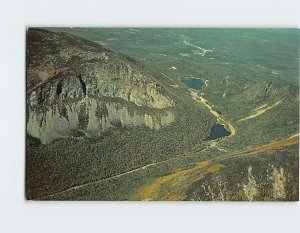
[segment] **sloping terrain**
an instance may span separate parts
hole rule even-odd
[[[28,199],[59,200],[196,200],[292,201],[298,200],[299,126],[299,86],[294,85],[296,69],[294,65],[293,40],[287,40],[287,51],[276,50],[285,36],[293,33],[286,31],[266,34],[262,31],[253,33],[260,36],[251,39],[262,45],[261,39],[275,36],[270,48],[258,52],[253,50],[250,57],[246,59],[247,49],[238,44],[240,51],[231,58],[228,64],[220,65],[217,60],[227,61],[222,54],[230,55],[230,46],[221,49],[220,43],[215,47],[208,41],[204,43],[206,36],[211,37],[210,30],[207,35],[181,31],[178,35],[174,32],[152,31],[153,37],[149,37],[147,30],[124,30],[121,44],[115,36],[123,31],[100,30],[99,35],[93,29],[90,34],[78,29],[72,32],[91,38],[102,36],[103,40],[94,42],[64,33],[56,33],[38,29],[29,29],[27,42],[27,122],[26,191]],[[212,140],[208,137],[215,122],[221,124],[229,131],[230,135]],[[202,79],[204,87],[198,90],[187,87],[182,81],[190,78]],[[135,59],[102,47],[106,44],[115,49],[122,45],[122,50],[134,55]],[[268,72],[278,66],[278,57],[289,57],[280,68],[280,74]],[[251,66],[257,61],[268,67],[264,70],[257,70]],[[247,40],[245,36],[253,32],[243,31],[240,36]],[[224,33],[231,39],[236,34],[235,30],[229,37],[230,32]],[[165,51],[149,53],[163,47]],[[203,40],[196,41],[199,35],[203,35]],[[177,42],[178,37],[183,44]]]
[[[27,92],[27,188],[28,198],[32,198],[73,185],[104,178],[134,169],[152,162],[167,159],[192,147],[202,148],[214,119],[205,111],[194,106],[189,106],[185,100],[181,100],[160,78],[159,74],[140,64],[127,56],[113,52],[96,43],[64,33],[55,33],[39,29],[29,29],[27,33],[27,70],[26,74]],[[198,129],[198,133],[189,138],[190,129]],[[190,117],[189,112],[194,112]]]
[[[69,136],[79,131],[87,134],[100,132],[116,124],[127,125],[145,125],[151,128],[158,129],[162,126],[171,123],[174,119],[174,115],[169,111],[161,111],[155,116],[149,112],[153,109],[165,109],[174,106],[173,102],[162,87],[147,75],[142,73],[133,60],[114,53],[97,44],[63,33],[57,34],[43,30],[29,29],[27,39],[27,63],[28,115],[27,131],[31,135],[38,138],[44,143],[48,143],[58,138]],[[148,109],[137,112],[142,106]]]

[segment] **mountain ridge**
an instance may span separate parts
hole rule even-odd
[[[175,117],[173,113],[168,110],[174,106],[173,100],[167,95],[168,91],[159,84],[149,75],[144,73],[133,59],[115,53],[94,42],[65,33],[55,33],[40,29],[29,29],[27,33],[28,42],[27,55],[27,60],[28,114],[27,132],[33,136],[41,139],[43,143],[48,143],[57,138],[68,136],[72,131],[77,129],[98,132],[113,126],[113,122],[119,121],[121,125],[145,125],[152,129],[159,129],[163,126],[171,123]],[[137,110],[129,113],[128,104],[132,105],[134,109],[147,108],[142,112]],[[158,110],[159,114],[148,114],[150,108]],[[113,98],[113,102],[119,102],[111,105],[104,97]],[[108,114],[99,114],[99,108]]]

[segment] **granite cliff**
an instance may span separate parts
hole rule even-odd
[[[155,78],[145,72],[135,60],[124,55],[115,53],[96,43],[64,33],[55,33],[40,29],[28,29],[27,34],[27,62],[26,66],[27,106],[27,134],[40,139],[42,143],[49,143],[58,138],[80,135],[88,135],[99,134],[110,127],[131,126],[145,126],[156,130],[174,121],[175,117],[173,109],[174,103],[168,92]]]

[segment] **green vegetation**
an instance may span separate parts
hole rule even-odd
[[[162,93],[169,93],[176,106],[169,109],[175,116],[175,121],[159,130],[154,130],[140,126],[124,126],[118,119],[112,122],[113,127],[96,136],[86,135],[79,130],[74,132],[73,137],[63,138],[46,145],[40,144],[39,140],[28,135],[27,139],[26,172],[26,190],[28,199],[79,200],[140,200],[139,192],[154,184],[159,188],[159,199],[163,200],[175,190],[179,190],[172,200],[295,200],[299,198],[298,188],[299,184],[298,169],[299,151],[297,143],[255,152],[250,156],[230,158],[230,155],[242,154],[246,151],[289,138],[299,132],[299,31],[291,29],[142,29],[52,28],[48,30],[66,32],[89,39],[117,52],[121,52],[123,57],[149,75],[161,88]],[[218,121],[206,106],[194,100],[189,89],[181,81],[191,77],[200,78],[207,83],[207,87],[197,91],[197,95],[206,99],[213,110],[234,127],[236,134],[213,141],[206,140],[214,123]],[[160,116],[165,114],[157,109],[137,106],[120,98],[100,97],[101,102],[113,102],[120,106],[126,105],[131,115],[145,113]],[[96,107],[96,115],[105,118],[108,114],[105,105]],[[80,129],[86,128],[87,123],[84,112],[85,105],[80,113]],[[218,167],[200,167],[199,162],[218,161],[213,163]],[[78,59],[74,57],[68,61],[68,66],[80,67]],[[66,110],[62,105],[59,109],[63,114]],[[117,75],[113,81],[118,82]]]
[[[49,28],[49,30],[66,32],[95,41],[117,52],[121,52],[130,56],[136,59],[141,59],[145,62],[158,65],[162,68],[168,69],[172,64],[177,68],[176,73],[180,73],[180,77],[199,74],[202,72],[207,72],[211,75],[215,73],[223,75],[230,74],[248,79],[265,80],[276,82],[287,83],[298,85],[299,69],[298,71],[299,55],[299,30],[295,29],[184,29],[156,29],[138,28],[134,29],[90,28]],[[214,52],[207,52],[205,56],[197,55],[198,48],[183,43],[185,41],[189,42],[193,45],[212,50]],[[197,69],[195,70],[189,68],[189,65],[197,63]],[[186,69],[181,72],[182,68]],[[187,54],[189,56],[181,56]],[[188,67],[184,68],[186,64]]]
[[[108,130],[98,137],[88,138],[76,138],[60,139],[48,145],[39,145],[33,137],[28,136],[27,155],[27,189],[31,191],[27,193],[28,198],[37,198],[63,190],[73,186],[107,178],[116,175],[144,166],[151,163],[163,161],[179,155],[191,150],[197,151],[202,150],[208,145],[204,140],[208,136],[210,129],[214,122],[212,117],[207,113],[200,109],[194,109],[189,106],[184,106],[178,109],[176,122],[157,131],[144,127],[121,127],[120,123],[116,122],[115,127]],[[194,112],[189,117],[185,112]],[[35,184],[40,184],[36,188]]]

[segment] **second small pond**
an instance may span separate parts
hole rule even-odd
[[[230,135],[230,132],[225,129],[224,125],[216,123],[215,123],[212,128],[209,137],[208,135],[208,140],[214,140],[220,138],[225,137]]]

